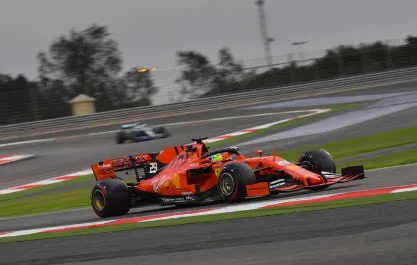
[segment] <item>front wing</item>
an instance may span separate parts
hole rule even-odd
[[[295,183],[291,183],[284,179],[280,179],[269,183],[265,182],[262,182],[251,185],[246,186],[247,193],[248,197],[266,196],[272,193],[283,192],[292,192],[307,189],[316,189],[325,188],[335,184],[339,184],[357,180],[366,178],[365,175],[363,166],[352,166],[352,167],[341,168],[341,175],[337,175],[331,178],[327,178],[327,182],[322,184],[306,186]]]

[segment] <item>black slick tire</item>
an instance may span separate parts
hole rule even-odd
[[[336,174],[336,166],[335,162],[333,158],[329,152],[323,149],[316,149],[305,152],[299,157],[298,162],[301,166],[310,171],[320,175],[325,183],[327,179],[323,172],[327,172],[329,173]],[[310,188],[312,190],[320,190],[329,187],[325,185],[320,187]]]
[[[116,135],[116,142],[117,144],[121,144],[125,142],[125,137],[124,132],[120,131],[122,132],[118,132]]]
[[[247,164],[243,163],[231,163],[224,166],[219,175],[219,178],[217,184],[217,190],[223,201],[230,202],[239,202],[245,199],[247,195],[246,189],[246,185],[248,185],[256,183],[256,176],[252,170]]]
[[[92,190],[90,198],[92,207],[96,215],[102,218],[123,215],[128,213],[129,209],[129,199],[128,188],[125,182],[119,179],[105,179],[95,184]]]

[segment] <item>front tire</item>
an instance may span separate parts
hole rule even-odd
[[[224,201],[229,202],[238,202],[244,200],[247,195],[246,186],[252,184],[256,183],[256,177],[253,171],[247,164],[243,163],[231,163],[224,166],[220,174],[217,185],[217,189],[219,194]]]
[[[323,149],[316,149],[305,152],[299,157],[298,162],[302,167],[314,173],[319,174],[322,178],[324,182],[328,182],[326,175],[332,174],[336,175],[336,166],[335,162],[333,158],[329,152]],[[326,186],[322,186],[314,188],[309,188],[312,190],[321,190],[329,186],[324,185]]]
[[[91,202],[92,207],[96,215],[102,218],[127,214],[129,210],[129,201],[128,188],[125,182],[119,179],[107,179],[97,183],[93,188],[90,196]]]

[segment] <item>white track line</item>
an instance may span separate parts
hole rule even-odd
[[[0,195],[4,195],[21,191],[29,190],[35,188],[66,181],[73,179],[93,173],[91,169],[87,169],[85,170],[68,174],[56,177],[43,180],[34,182],[27,184],[14,187],[6,189],[0,190]]]
[[[311,114],[306,114],[306,116],[309,116],[330,111],[332,110],[330,109],[308,109],[306,110],[296,110],[290,111],[274,112],[255,114],[236,116],[224,117],[216,118],[201,120],[188,121],[171,123],[160,124],[157,126],[169,126],[182,125],[194,123],[198,123],[216,121],[228,120],[239,119],[255,117],[268,116],[284,114],[293,114],[297,113],[314,112]],[[106,131],[94,133],[91,133],[87,134],[88,136],[99,135],[118,132],[117,131],[119,130],[113,130],[109,131]]]
[[[37,143],[44,142],[48,142],[56,140],[56,138],[49,138],[45,139],[41,139],[33,140],[24,141],[14,142],[10,143],[0,144],[0,147],[4,147],[18,145],[26,144]]]
[[[208,215],[229,213],[253,210],[264,208],[269,206],[278,207],[287,203],[306,204],[312,204],[321,201],[328,201],[343,200],[350,197],[352,198],[369,197],[379,195],[413,191],[417,189],[417,184],[413,184],[409,185],[406,185],[373,189],[318,195],[306,196],[287,199],[279,199],[281,198],[259,202],[251,202],[239,205],[214,207],[210,209],[204,209],[192,211],[185,211],[174,213],[150,215],[151,216],[141,216],[121,219],[119,218],[110,220],[72,224],[73,225],[56,226],[22,230],[14,231],[8,231],[0,232],[0,238],[4,238],[43,233],[53,233],[57,231],[76,230],[89,227],[96,227],[122,224],[149,222],[172,219]]]

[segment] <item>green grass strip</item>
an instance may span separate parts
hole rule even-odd
[[[387,167],[403,165],[417,163],[417,150],[407,150],[403,151],[399,151],[391,153],[384,155],[367,158],[361,159],[355,159],[338,164],[338,168],[355,165],[362,164],[364,165],[365,169],[374,169]]]
[[[335,159],[349,157],[369,152],[381,150],[389,148],[403,146],[417,142],[417,126],[406,128],[393,130],[388,132],[353,138],[321,145],[316,145],[301,149],[280,153],[285,158],[290,161],[296,160],[302,152],[310,149],[323,148],[330,152]]]
[[[66,186],[68,186],[86,182],[90,181],[94,181],[94,177],[93,174],[90,174],[85,176],[81,176],[77,178],[66,181],[39,187],[27,190],[19,191],[12,193],[8,194],[0,195],[0,209],[2,206],[2,201],[4,201],[18,198],[25,197],[29,195],[34,195],[48,191]]]
[[[89,207],[90,203],[89,198],[91,190],[89,189],[75,189],[71,191],[51,193],[39,195],[35,197],[23,198],[16,198],[12,200],[4,201],[0,201],[0,217],[6,217],[17,216],[40,213],[51,212],[62,210],[73,209],[81,207]],[[382,156],[378,156],[365,159],[358,159],[342,163],[337,165],[338,171],[340,174],[340,169],[345,166],[362,164],[366,170],[370,169],[414,163],[417,163],[417,150],[407,150],[387,154]],[[346,145],[346,152],[350,152],[349,148],[357,149],[356,145]],[[288,159],[289,155],[284,153],[280,155]],[[301,152],[297,151],[296,155],[298,156]],[[376,138],[384,141],[385,138]],[[304,150],[310,149],[309,147]]]
[[[55,192],[37,196],[21,198],[10,200],[0,202],[0,217],[6,217],[17,216],[59,211],[83,207],[90,205],[89,197],[91,190],[90,188],[85,188],[81,189],[77,189],[63,192]]]
[[[211,222],[231,220],[246,218],[252,218],[256,217],[277,215],[284,214],[293,214],[297,213],[332,209],[344,207],[349,207],[397,201],[409,200],[413,200],[417,199],[417,192],[407,192],[390,194],[359,198],[325,202],[293,206],[287,206],[268,209],[263,209],[230,213],[180,218],[174,219],[157,221],[113,226],[93,228],[89,228],[62,232],[38,234],[33,235],[5,238],[0,239],[0,243],[35,240],[53,238],[76,236],[109,232],[114,232],[138,229],[190,224],[206,222]]]

